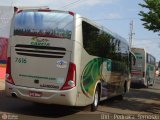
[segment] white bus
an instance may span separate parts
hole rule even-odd
[[[131,78],[131,82],[134,86],[134,84],[138,84],[146,87],[151,86],[154,84],[155,80],[156,63],[156,61],[155,57],[150,54],[143,48],[133,48],[131,49],[134,54],[135,54],[136,58],[136,62],[133,66],[132,64]]]
[[[129,91],[130,85],[130,55],[128,43],[124,39],[89,20],[73,12],[53,10],[44,10],[40,9],[38,10],[19,10],[15,12],[12,24],[8,50],[7,72],[6,79],[6,91],[7,95],[20,98],[29,101],[50,104],[55,104],[73,106],[85,106],[91,104],[91,111],[96,111],[99,101],[115,96],[122,98],[125,92]]]

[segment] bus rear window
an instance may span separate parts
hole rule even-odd
[[[21,12],[16,14],[15,18],[14,31],[14,35],[25,36],[32,36],[47,37],[58,38],[71,39],[73,24],[73,16],[68,13],[56,12],[36,12],[24,11],[26,12]]]

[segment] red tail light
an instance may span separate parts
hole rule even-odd
[[[70,11],[69,10],[69,14],[73,16],[74,16],[75,13]]]
[[[48,8],[49,9],[41,9],[37,11],[41,12],[50,12],[52,11]]]
[[[6,75],[6,80],[8,83],[15,84],[12,78],[11,73],[11,59],[12,58],[8,57],[7,62]]]
[[[75,87],[76,85],[76,65],[72,63],[70,63],[68,72],[66,81],[62,87],[61,90],[67,90]]]
[[[16,12],[17,14],[22,12],[22,10],[19,10]]]

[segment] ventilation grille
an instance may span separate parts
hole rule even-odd
[[[15,50],[17,54],[25,56],[41,57],[48,58],[62,58],[64,57],[66,53],[66,49],[64,48],[58,47],[42,46],[27,45],[23,45],[19,44],[15,46]]]

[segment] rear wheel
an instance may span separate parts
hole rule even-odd
[[[97,86],[94,96],[94,100],[92,104],[91,105],[91,110],[92,112],[96,111],[99,103],[100,96],[99,92],[100,94],[99,89]]]
[[[124,84],[124,89],[122,94],[117,96],[116,97],[117,100],[123,100],[124,96],[126,92],[129,92],[130,86],[130,85],[126,80]]]
[[[155,85],[154,84],[154,79],[151,79],[150,87],[151,86]]]
[[[121,101],[122,99],[123,101],[124,95],[118,95],[120,96],[116,96],[116,99]]]
[[[126,82],[126,87],[125,92],[129,92],[131,84],[131,82],[129,81]]]
[[[149,86],[149,80],[147,80],[147,83],[146,88],[150,87]]]

